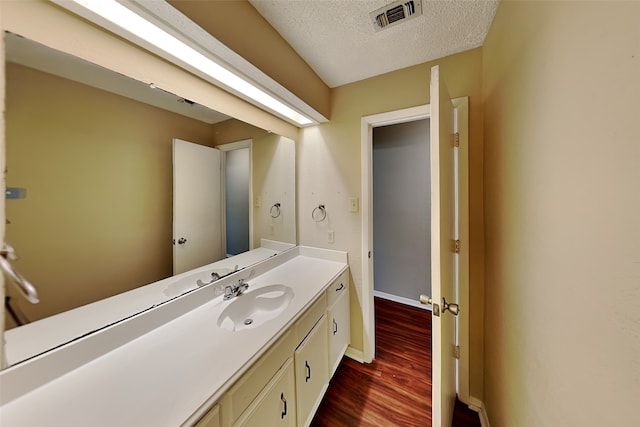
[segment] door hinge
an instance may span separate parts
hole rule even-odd
[[[452,245],[452,249],[453,253],[459,254],[460,252],[460,248],[461,244],[460,240],[453,240]]]
[[[453,147],[459,147],[460,141],[459,135],[460,136],[458,132],[457,132],[453,134],[452,135],[452,143]]]
[[[456,346],[458,345],[454,346],[454,356],[456,359],[460,359],[460,346]]]

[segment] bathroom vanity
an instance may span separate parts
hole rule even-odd
[[[349,291],[346,253],[306,247],[297,247],[269,258],[247,269],[233,273],[209,285],[198,288],[158,306],[0,372],[0,424],[18,427],[39,425],[92,426],[308,426],[333,374],[349,344]],[[247,290],[237,297],[225,300],[219,291],[250,275],[254,271]]]

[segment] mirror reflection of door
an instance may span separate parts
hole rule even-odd
[[[225,219],[226,229],[226,256],[233,256],[250,250],[250,240],[251,171],[250,140],[239,143],[229,144],[223,148],[224,156]]]
[[[222,204],[220,150],[180,140],[173,139],[173,190],[173,273],[178,274],[210,263],[222,259],[224,255],[222,240]]]

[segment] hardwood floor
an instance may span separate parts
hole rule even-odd
[[[376,358],[372,364],[362,364],[345,357],[332,380],[311,427],[365,427],[374,426],[423,427],[431,425],[431,312],[377,298],[375,302],[376,320]],[[478,416],[463,405],[458,403],[453,427],[480,427]]]

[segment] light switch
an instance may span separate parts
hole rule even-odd
[[[357,213],[359,210],[359,198],[357,197],[350,197],[349,200],[349,212],[353,213]]]
[[[335,243],[335,234],[333,230],[329,230],[331,231],[328,231],[328,243]]]

